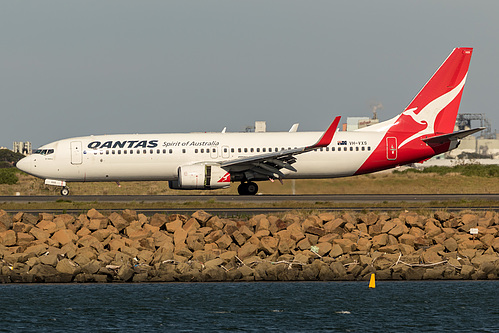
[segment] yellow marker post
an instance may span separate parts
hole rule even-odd
[[[376,274],[372,273],[370,278],[369,287],[370,288],[375,288],[375,275]]]

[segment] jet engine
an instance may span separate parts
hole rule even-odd
[[[195,164],[197,165],[192,165],[182,166],[178,168],[178,179],[175,181],[170,181],[168,186],[172,189],[182,189],[186,190],[201,189],[218,189],[228,187],[230,186],[230,173],[217,165]]]

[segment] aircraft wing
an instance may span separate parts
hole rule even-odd
[[[484,127],[481,127],[473,129],[459,131],[448,134],[441,135],[422,139],[425,143],[430,144],[441,144],[452,141],[456,141],[465,137],[471,135],[484,129],[486,128]]]
[[[234,159],[225,161],[219,164],[221,167],[229,169],[236,169],[239,171],[251,171],[273,178],[277,176],[277,178],[281,178],[285,175],[279,170],[283,168],[294,172],[298,171],[291,165],[296,162],[295,156],[304,153],[311,151],[315,149],[328,146],[330,144],[338,126],[341,117],[337,116],[320,138],[315,144],[298,148],[282,150],[275,152]]]

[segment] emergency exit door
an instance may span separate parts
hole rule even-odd
[[[396,160],[397,158],[397,138],[395,137],[387,137],[386,140],[386,146],[387,156],[387,160]]]
[[[70,143],[71,149],[71,163],[74,165],[78,165],[82,163],[82,143],[79,141],[74,141]]]

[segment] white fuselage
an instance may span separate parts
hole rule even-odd
[[[57,141],[41,147],[39,151],[54,149],[52,154],[34,154],[21,161],[20,169],[41,178],[69,181],[127,181],[150,180],[177,180],[179,167],[199,163],[207,164],[230,160],[313,144],[321,136],[321,132],[267,132],[263,133],[210,133],[109,135],[78,137]],[[297,161],[293,166],[297,171],[282,170],[287,178],[327,178],[353,175],[380,143],[384,134],[379,132],[337,132],[330,146],[296,156]]]

